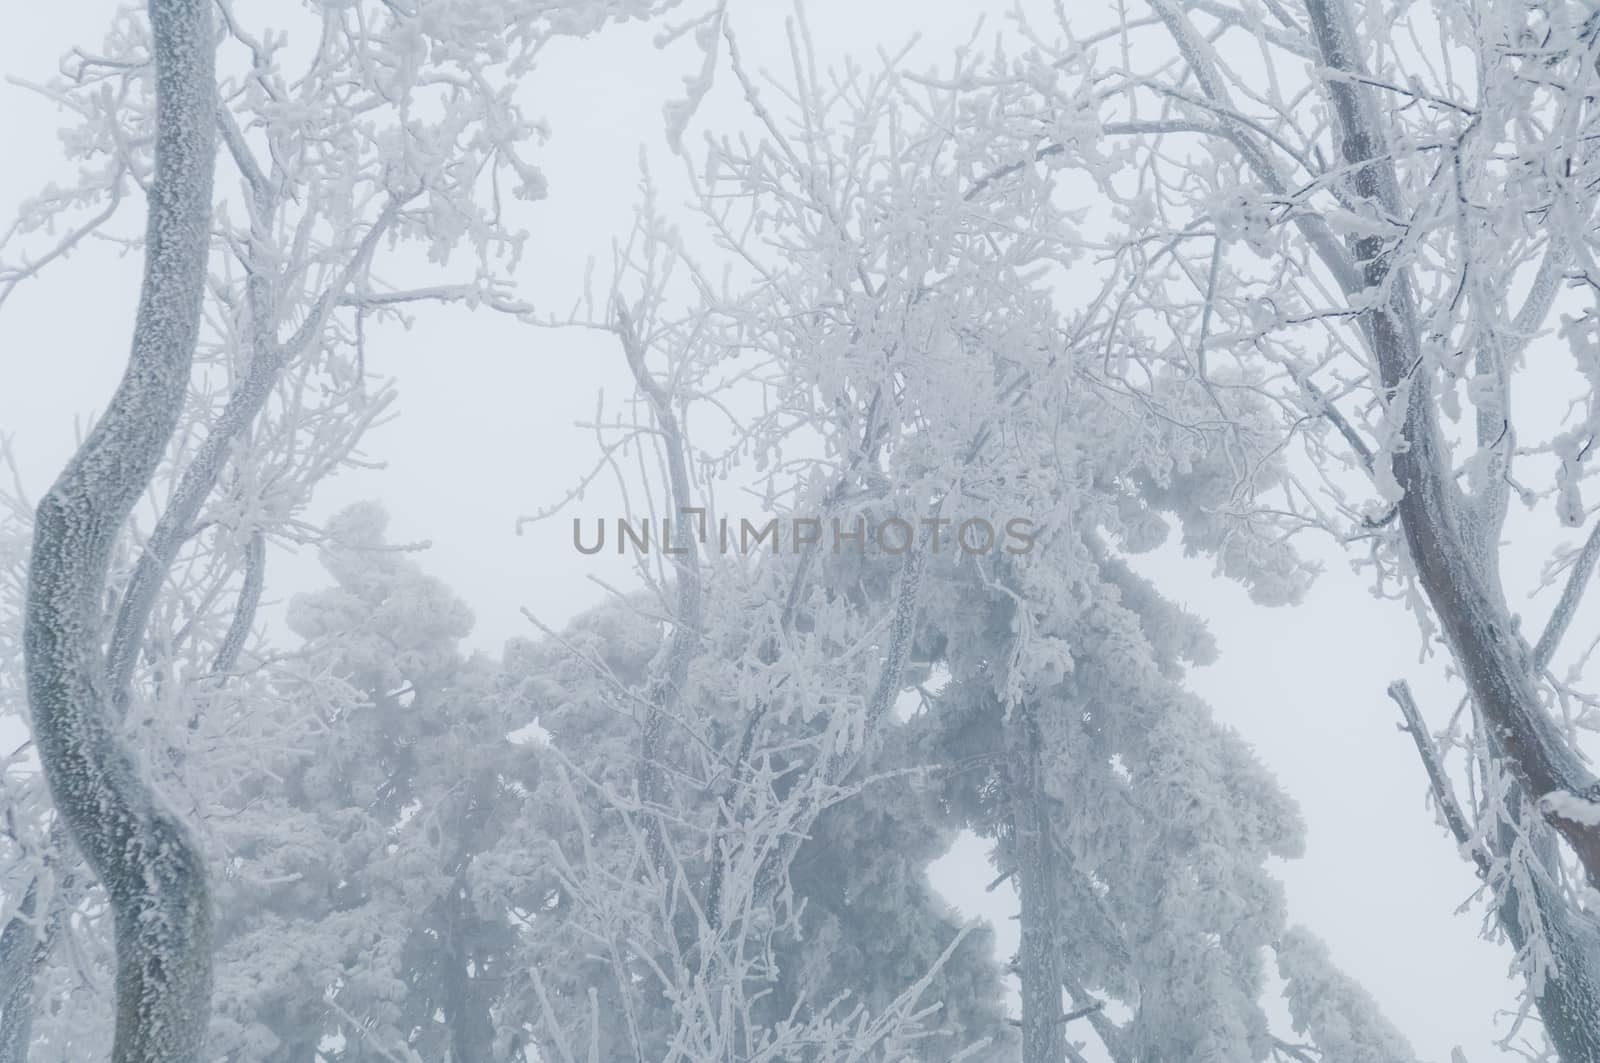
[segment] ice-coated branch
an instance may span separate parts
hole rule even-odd
[[[734,754],[727,791],[718,808],[716,833],[713,838],[712,868],[708,876],[705,906],[710,924],[716,929],[721,925],[723,884],[726,873],[726,855],[720,845],[721,834],[732,825],[736,807],[741,800],[740,787],[745,784],[756,737],[766,721],[773,702],[769,698],[760,700],[747,714],[740,728],[740,738]],[[763,642],[759,652],[759,663],[768,667],[777,661],[783,642],[791,631],[820,549],[820,538],[807,543],[791,576],[783,608],[777,619],[776,630]],[[822,509],[822,519],[831,519],[834,509],[848,491],[850,480],[875,450],[880,428],[879,418],[883,403],[882,387],[875,389],[867,406],[862,441],[854,449],[844,470],[827,491]]]
[[[867,755],[900,691],[915,639],[917,619],[922,600],[922,583],[931,547],[931,535],[922,534],[915,546],[905,552],[894,588],[893,606],[889,618],[889,640],[872,692],[864,708],[856,745],[843,749],[848,740],[842,729],[820,750],[816,761],[795,788],[805,795],[805,820],[809,820],[838,798],[838,789]],[[786,833],[765,870],[765,889],[776,889],[788,874],[789,868],[806,836],[801,831]]]
[[[1470,856],[1484,882],[1494,891],[1494,918],[1520,956],[1538,939],[1550,960],[1541,977],[1534,980],[1537,1003],[1548,1034],[1560,1050],[1563,1062],[1594,1059],[1600,1051],[1600,1024],[1596,1023],[1592,1005],[1594,980],[1600,975],[1600,933],[1588,915],[1566,906],[1551,882],[1537,869],[1530,874],[1516,874],[1508,862],[1528,859],[1515,853],[1514,837],[1526,826],[1518,823],[1525,801],[1508,802],[1499,840],[1479,838],[1458,802],[1436,746],[1407,683],[1401,679],[1389,685],[1388,694],[1397,703],[1421,757],[1435,800],[1458,847]]]
[[[1300,28],[1283,19],[1288,28],[1281,28],[1268,24],[1257,11],[1242,11],[1217,0],[1190,0],[1190,4],[1195,10],[1200,11],[1224,24],[1242,29],[1268,41],[1275,46],[1302,58],[1313,59],[1316,53]]]
[[[35,876],[29,882],[15,912],[6,922],[0,934],[0,1063],[26,1063],[32,1036],[35,953],[37,938],[39,877]]]
[[[285,342],[276,337],[276,308],[269,296],[252,296],[254,313],[250,364],[242,381],[230,395],[222,411],[185,470],[172,497],[153,530],[131,576],[120,605],[110,643],[109,666],[111,689],[123,712],[144,633],[161,585],[225,465],[231,448],[264,407],[284,368],[316,338],[330,306],[368,263],[379,240],[392,223],[399,205],[391,202],[370,228],[358,250],[333,286],[317,302],[295,333]],[[265,263],[252,263],[252,284],[271,284],[263,276]]]
[[[1256,142],[1247,126],[1235,117],[1231,95],[1217,67],[1215,52],[1195,28],[1184,12],[1171,0],[1152,0],[1152,5],[1166,25],[1210,102],[1218,109],[1229,140],[1235,144],[1250,169],[1270,193],[1277,196],[1287,196],[1289,187],[1269,153]],[[1293,218],[1294,223],[1342,290],[1349,293],[1361,288],[1360,271],[1324,218],[1314,212],[1299,212]]]
[[[1367,293],[1383,293],[1364,314],[1392,420],[1403,420],[1403,444],[1391,454],[1394,479],[1401,492],[1397,511],[1418,580],[1437,615],[1456,660],[1516,779],[1529,793],[1586,795],[1596,787],[1595,778],[1540,705],[1530,664],[1483,566],[1474,563],[1462,522],[1462,495],[1441,453],[1432,372],[1422,361],[1415,301],[1408,276],[1392,270],[1392,252],[1377,234],[1354,239],[1354,257],[1362,266]],[[1358,198],[1390,216],[1402,216],[1400,186],[1370,88],[1345,78],[1325,81],[1343,136],[1341,154],[1352,171],[1351,187]],[[1308,0],[1307,7],[1324,66],[1336,71],[1362,73],[1352,16],[1342,0]],[[1600,884],[1600,828],[1553,815],[1552,822],[1577,853],[1592,883]]]
[[[212,916],[204,859],[190,831],[155,791],[119,730],[99,636],[99,618],[113,548],[130,512],[156,470],[181,414],[198,336],[208,257],[215,140],[215,79],[210,0],[151,0],[149,7],[156,85],[155,166],[148,203],[144,270],[128,367],[103,416],[37,508],[24,626],[26,677],[35,738],[58,813],[108,893],[114,918],[117,961],[114,1063],[199,1063],[210,1009]]]
[[[1398,680],[1389,685],[1386,692],[1399,707],[1405,722],[1402,729],[1411,735],[1423,764],[1436,803],[1451,833],[1459,846],[1470,851],[1472,859],[1483,876],[1490,874],[1492,861],[1489,855],[1474,838],[1472,826],[1458,802],[1450,780],[1418,706],[1406,681]]]
[[[21,283],[37,276],[52,262],[66,257],[81,243],[96,232],[115,215],[122,198],[122,183],[120,173],[109,182],[106,205],[91,218],[65,235],[48,251],[36,259],[23,265],[14,267],[0,267],[0,306],[2,306]],[[4,247],[4,241],[0,239],[0,247]]]
[[[246,547],[246,564],[244,578],[232,620],[213,661],[211,671],[220,678],[233,669],[251,631],[264,587],[266,554],[264,533],[258,528],[252,532]]]
[[[1294,372],[1293,377],[1315,406],[1316,410],[1333,425],[1360,460],[1364,469],[1370,474],[1375,470],[1374,454],[1371,446],[1316,383],[1303,373]]]
[[[1128,1028],[1119,1025],[1106,1015],[1103,1007],[1095,1006],[1086,1010],[1078,1009],[1091,1025],[1113,1063],[1134,1063]],[[1085,986],[1074,977],[1069,975],[1063,978],[1063,984],[1073,1000],[1094,1000]]]
[[[1597,523],[1574,560],[1561,594],[1544,629],[1533,650],[1533,666],[1536,672],[1543,672],[1549,665],[1576,612],[1600,559],[1600,523]]]
[[[660,746],[666,719],[676,713],[700,636],[701,584],[698,553],[688,516],[694,512],[686,460],[686,445],[669,392],[652,377],[645,362],[642,340],[620,295],[616,300],[617,331],[628,366],[641,392],[646,396],[663,439],[674,514],[672,526],[676,536],[677,599],[672,631],[651,677],[646,697],[650,708],[641,739],[639,762],[639,796],[646,809],[645,826],[653,867],[664,867],[661,823],[649,810],[659,802],[661,785]]]
[[[1317,1059],[1307,1051],[1307,1046],[1299,1045],[1273,1037],[1273,1050],[1275,1055],[1285,1057],[1298,1063],[1317,1063]]]

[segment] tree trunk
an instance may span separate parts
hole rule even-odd
[[[1382,236],[1353,240],[1352,252],[1364,291],[1389,291],[1388,300],[1363,316],[1388,402],[1402,405],[1404,440],[1391,456],[1394,477],[1403,492],[1396,509],[1416,578],[1439,621],[1456,664],[1483,719],[1493,755],[1507,769],[1525,795],[1514,814],[1527,815],[1545,795],[1567,793],[1591,800],[1600,795],[1595,777],[1540,705],[1530,649],[1512,624],[1492,565],[1483,565],[1470,530],[1487,519],[1495,529],[1500,515],[1482,512],[1483,500],[1465,495],[1458,486],[1443,450],[1431,371],[1421,356],[1416,303],[1408,275],[1394,273]],[[1600,960],[1600,929],[1591,917],[1535,878],[1530,907],[1538,912],[1557,970],[1546,979],[1537,1001],[1548,1032],[1564,1063],[1600,1063]],[[1354,193],[1391,217],[1406,216],[1380,116],[1369,89],[1353,80],[1330,79],[1326,86],[1342,131],[1341,158],[1351,168]],[[1358,76],[1364,73],[1351,13],[1345,0],[1307,0],[1311,31],[1325,67]],[[1549,824],[1565,838],[1582,863],[1591,885],[1600,887],[1600,827],[1550,815]],[[1503,887],[1497,917],[1518,949],[1533,931],[1523,923],[1516,890]]]
[[[0,934],[0,1063],[26,1063],[32,1036],[35,944],[37,940],[37,908],[38,880],[36,876],[30,883],[16,912]]]
[[[1041,770],[1042,739],[1030,707],[1019,706],[1011,710],[1011,769],[1007,792],[1012,806],[1012,849],[1020,900],[1020,944],[1018,956],[1022,1011],[1022,1063],[1061,1063],[1066,1057],[1065,1029],[1062,1020],[1062,979],[1058,959],[1057,912],[1058,903],[1057,870]]]
[[[185,826],[157,795],[118,728],[100,633],[103,597],[113,546],[133,506],[145,490],[175,429],[187,390],[198,332],[209,245],[215,122],[214,51],[209,0],[149,0],[156,93],[155,171],[149,192],[144,272],[128,368],[104,415],[40,504],[35,527],[24,630],[26,672],[34,735],[57,811],[111,899],[117,956],[114,1063],[199,1063],[209,1013],[212,976],[210,903],[203,857]]]
[[[484,973],[480,957],[474,955],[467,940],[474,917],[474,909],[466,891],[465,874],[458,876],[448,901],[446,954],[441,965],[444,977],[443,1002],[450,1031],[451,1063],[493,1063],[495,1031],[488,999],[481,987]]]
[[[1404,442],[1391,455],[1394,478],[1404,493],[1397,504],[1400,524],[1419,583],[1439,621],[1455,661],[1504,755],[1506,767],[1534,800],[1562,792],[1589,799],[1600,796],[1600,784],[1540,705],[1527,650],[1501,604],[1503,596],[1473,559],[1472,543],[1464,528],[1475,500],[1463,496],[1443,455],[1431,372],[1421,355],[1416,305],[1408,275],[1393,273],[1383,236],[1355,239],[1353,253],[1365,291],[1389,291],[1388,301],[1363,316],[1389,402],[1403,404]],[[1377,109],[1364,87],[1353,81],[1330,80],[1328,86],[1343,136],[1340,155],[1352,170],[1355,195],[1391,216],[1405,217],[1397,179]],[[1313,34],[1327,68],[1363,75],[1351,15],[1343,0],[1307,0]],[[1552,815],[1551,822],[1577,853],[1593,886],[1600,887],[1600,828]]]
[[[1554,838],[1549,828],[1537,820],[1524,823],[1527,801],[1514,783],[1505,808],[1511,822],[1502,822],[1493,840],[1494,855],[1504,861],[1511,852],[1519,823],[1533,835],[1539,850],[1528,904],[1542,924],[1537,930],[1549,943],[1554,961],[1535,1000],[1546,1034],[1563,1063],[1600,1063],[1600,932],[1584,914],[1569,908],[1557,891],[1539,875],[1557,872]],[[1499,887],[1496,908],[1497,921],[1515,950],[1523,950],[1532,936],[1523,916],[1524,904],[1516,886],[1508,881]]]
[[[1563,1063],[1600,1063],[1600,932],[1580,913],[1573,912],[1547,884],[1534,880],[1531,908],[1536,912],[1552,955],[1552,965],[1535,1000],[1546,1034]],[[1500,924],[1513,946],[1521,951],[1531,935],[1523,923],[1517,890],[1510,887],[1503,889],[1496,913]]]

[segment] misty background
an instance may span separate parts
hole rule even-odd
[[[1456,1044],[1474,1061],[1496,1058],[1494,1017],[1516,999],[1509,949],[1480,940],[1481,907],[1457,911],[1479,884],[1425,803],[1426,782],[1384,686],[1407,677],[1424,705],[1454,704],[1437,660],[1420,664],[1417,624],[1394,603],[1374,600],[1346,556],[1325,540],[1303,538],[1298,545],[1326,569],[1303,607],[1272,610],[1251,605],[1239,587],[1210,577],[1209,562],[1185,560],[1170,546],[1134,561],[1167,595],[1206,619],[1220,646],[1219,662],[1194,672],[1188,684],[1249,740],[1303,810],[1309,832],[1305,858],[1274,866],[1288,894],[1290,920],[1312,926],[1331,946],[1336,962],[1367,987],[1424,1058],[1445,1061]],[[559,501],[588,464],[594,435],[572,423],[592,416],[601,392],[614,407],[633,391],[625,364],[609,336],[535,329],[487,310],[422,306],[411,329],[373,329],[367,372],[398,387],[397,417],[367,435],[363,453],[382,468],[343,473],[320,492],[317,516],[369,497],[385,502],[393,541],[431,543],[419,561],[472,605],[477,623],[468,645],[496,653],[510,635],[534,635],[522,608],[554,627],[603,599],[605,585],[633,586],[632,559],[609,552],[583,557],[572,546],[572,516],[612,518],[619,510],[615,490],[602,483],[578,506],[517,532],[517,519]],[[662,110],[700,61],[693,47],[655,48],[657,28],[628,25],[588,41],[557,41],[522,87],[531,111],[545,115],[552,134],[538,160],[550,183],[548,199],[518,208],[531,236],[517,276],[519,296],[545,312],[564,314],[580,296],[589,261],[603,291],[612,240],[628,231],[638,197],[641,158],[648,161],[667,213],[680,198],[679,161],[665,144]],[[141,257],[98,241],[19,288],[0,312],[0,428],[11,440],[22,490],[35,501],[71,453],[84,419],[108,398],[125,364]],[[68,48],[97,45],[116,7],[110,0],[60,0],[44,5],[9,3],[0,52],[1,211],[8,217],[44,184],[71,176],[55,133],[62,117],[52,102],[16,82],[46,82]],[[816,47],[826,63],[854,55],[864,63],[918,35],[908,67],[940,65],[972,35],[981,12],[996,29],[1006,4],[809,0],[807,11]],[[1016,948],[1013,889],[984,890],[993,877],[982,842],[968,836],[935,867],[934,884],[965,913],[992,922],[1002,954]],[[752,0],[731,8],[746,60],[752,68],[787,69],[789,3]],[[273,550],[263,622],[275,626],[290,595],[323,583],[312,551]],[[737,92],[722,83],[705,102],[689,136],[738,129],[748,121]],[[1529,578],[1552,540],[1527,535]],[[127,209],[117,232],[142,223],[142,212]],[[1548,610],[1547,599],[1526,606],[1534,617]]]

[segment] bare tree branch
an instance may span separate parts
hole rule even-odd
[[[1533,666],[1536,672],[1542,672],[1548,667],[1582,600],[1583,595],[1600,559],[1600,523],[1597,523],[1575,559],[1559,599],[1533,651]]]
[[[1423,764],[1436,803],[1450,831],[1458,845],[1468,850],[1481,875],[1487,877],[1491,871],[1492,859],[1479,842],[1475,841],[1471,824],[1458,802],[1449,778],[1423,717],[1405,680],[1397,680],[1389,685],[1387,692],[1399,707],[1406,723],[1400,728],[1411,735]]]

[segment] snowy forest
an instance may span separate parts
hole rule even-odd
[[[1600,6],[1592,0],[855,0],[66,0],[8,10],[0,123],[0,926],[0,1063],[1600,1063],[1600,590],[1600,71]]]

